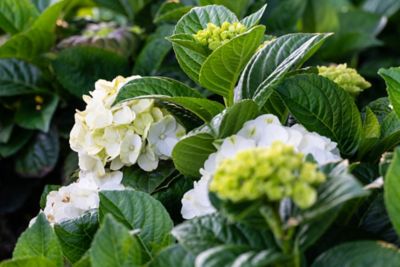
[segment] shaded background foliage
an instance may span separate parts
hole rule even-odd
[[[0,4],[0,167],[0,259],[9,258],[17,237],[26,227],[29,221],[39,210],[39,200],[45,184],[66,184],[77,167],[77,156],[69,150],[68,136],[73,123],[74,111],[83,107],[82,95],[93,89],[96,79],[111,79],[117,75],[153,75],[166,76],[177,79],[194,87],[195,85],[180,69],[166,37],[171,35],[176,21],[194,5],[223,4],[241,17],[258,10],[265,2],[269,5],[261,23],[266,25],[268,35],[277,36],[291,32],[335,32],[308,64],[346,63],[356,69],[374,85],[360,96],[357,103],[361,108],[373,100],[386,95],[385,86],[382,79],[376,74],[379,68],[400,65],[400,54],[398,39],[400,32],[400,2],[396,0],[240,0],[236,1],[220,0],[183,0],[179,1],[121,0],[72,0],[58,7],[49,0],[2,0]],[[378,197],[370,204],[371,215],[362,217],[361,223],[369,227],[373,224],[380,224],[378,235],[385,235],[390,242],[397,242],[386,216],[371,216],[382,211],[382,197]],[[90,24],[98,24],[102,22],[113,22],[114,34],[108,35],[108,39],[92,38],[85,29]],[[355,233],[350,229],[339,229],[362,237],[364,233]],[[335,233],[329,233],[324,238],[335,237]],[[365,171],[360,170],[360,177],[365,177]],[[378,177],[376,169],[371,178]],[[215,95],[207,95],[211,98],[218,99]],[[202,88],[198,88],[202,93],[207,94]],[[370,172],[374,172],[370,167],[365,169]],[[374,218],[382,219],[371,223]]]

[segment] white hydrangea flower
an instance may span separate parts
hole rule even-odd
[[[130,166],[137,163],[142,170],[151,171],[157,168],[159,159],[165,160],[170,158],[173,147],[185,133],[184,128],[177,123],[175,119],[165,111],[155,106],[154,100],[148,99],[141,99],[124,102],[116,106],[112,106],[122,86],[132,80],[139,78],[141,76],[134,76],[126,78],[119,76],[112,81],[98,80],[95,84],[95,90],[90,92],[90,96],[83,96],[86,105],[85,110],[75,113],[75,123],[70,134],[70,147],[79,154],[79,165],[82,170],[94,172],[98,175],[105,175],[105,167],[107,166],[112,170],[118,170],[125,166]],[[162,140],[158,137],[166,137]],[[153,133],[148,137],[150,131]]]
[[[214,207],[212,206],[208,197],[208,185],[218,165],[222,160],[233,156],[238,152],[242,150],[254,147],[269,147],[274,141],[280,141],[286,144],[292,145],[296,151],[312,155],[316,162],[320,165],[340,160],[339,150],[337,148],[337,144],[329,139],[314,132],[309,132],[302,126],[297,124],[291,127],[282,126],[276,116],[270,114],[266,114],[245,123],[238,133],[225,139],[215,153],[211,154],[204,164],[204,168],[200,169],[201,179],[194,183],[194,188],[185,193],[182,200],[182,208],[181,213],[184,219],[189,219],[208,214],[215,211]]]
[[[67,186],[63,186],[56,191],[51,191],[47,196],[46,205],[43,211],[47,218],[51,224],[60,223],[66,220],[77,218],[87,211],[89,210],[98,208],[99,204],[99,199],[98,192],[102,190],[121,190],[125,188],[121,183],[123,177],[122,172],[108,172],[104,175],[100,177],[96,173],[81,171],[79,175],[79,180]]]

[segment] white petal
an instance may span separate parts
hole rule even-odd
[[[113,113],[113,123],[117,125],[127,124],[131,123],[134,119],[134,117],[135,113],[131,111],[131,110],[128,106],[124,106]]]

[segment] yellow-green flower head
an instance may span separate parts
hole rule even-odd
[[[347,67],[347,64],[338,64],[340,65],[322,66],[318,66],[319,75],[323,76],[335,82],[346,91],[354,96],[358,95],[359,93],[368,88],[372,85],[362,77],[355,69]]]
[[[193,36],[196,41],[202,45],[207,46],[211,50],[215,50],[220,46],[226,43],[238,35],[245,32],[248,28],[246,26],[238,22],[231,23],[225,22],[219,27],[212,23],[208,23],[206,28],[197,32]]]
[[[268,148],[255,148],[244,150],[239,152],[233,157],[223,160],[218,167],[210,184],[210,191],[217,193],[220,198],[236,202],[247,201],[261,199],[265,199],[271,202],[279,201],[289,196],[297,206],[303,209],[309,208],[316,202],[317,196],[317,191],[315,187],[324,182],[326,178],[324,174],[318,170],[317,164],[304,161],[304,155],[296,152],[292,146],[286,145],[281,142],[275,142]]]

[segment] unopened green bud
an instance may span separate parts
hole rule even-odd
[[[319,75],[323,76],[333,81],[346,91],[352,95],[356,97],[359,93],[368,88],[372,85],[362,77],[355,69],[347,67],[347,64],[339,64],[341,65],[323,66],[318,66]]]
[[[246,26],[238,22],[231,23],[227,22],[223,22],[220,27],[212,23],[208,23],[206,28],[197,32],[193,36],[196,41],[202,45],[207,46],[210,50],[214,50],[226,43],[238,35],[245,32],[248,28]]]
[[[307,208],[315,203],[317,196],[315,187],[326,180],[325,175],[317,169],[317,164],[304,161],[304,155],[295,151],[293,147],[284,144],[280,142],[275,142],[268,148],[254,148],[238,152],[234,157],[223,160],[217,168],[210,186],[210,190],[218,194],[220,198],[236,202],[260,199],[264,199],[272,202],[279,201],[287,197],[292,198],[295,204],[301,208]]]

